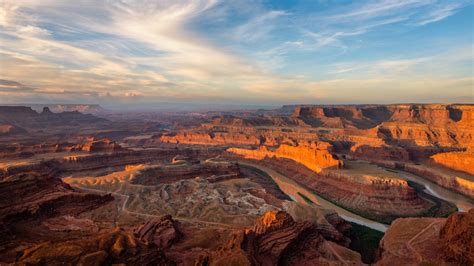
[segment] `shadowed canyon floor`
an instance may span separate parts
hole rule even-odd
[[[68,264],[238,265],[357,265],[372,263],[381,265],[428,264],[472,265],[474,225],[474,179],[472,165],[474,158],[474,105],[437,105],[404,104],[405,105],[287,106],[273,110],[255,110],[167,113],[118,113],[96,112],[87,115],[64,107],[45,108],[40,114],[28,107],[0,106],[0,263],[53,265]]]

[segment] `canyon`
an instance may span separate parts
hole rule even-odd
[[[115,113],[94,105],[62,105],[0,106],[0,263],[19,264],[69,264],[248,265],[350,265],[439,264],[472,265],[473,261],[474,211],[474,105],[448,104],[391,104],[384,105],[289,105],[274,109],[188,112]],[[44,109],[39,113],[30,107]]]

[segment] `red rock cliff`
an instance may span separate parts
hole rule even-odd
[[[322,169],[330,167],[336,167],[340,168],[343,166],[343,162],[330,153],[331,145],[324,142],[319,142],[310,146],[297,146],[281,145],[274,151],[268,150],[265,146],[261,146],[258,150],[252,150],[236,148],[229,148],[227,151],[235,154],[244,156],[245,158],[252,159],[261,160],[267,157],[286,158],[302,164],[315,172],[320,172]]]

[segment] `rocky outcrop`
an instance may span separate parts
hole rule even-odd
[[[228,152],[242,156],[247,159],[261,160],[267,157],[270,158],[274,157],[277,158],[285,158],[290,159],[305,166],[310,169],[316,172],[320,172],[325,168],[334,167],[339,168],[343,168],[343,162],[329,152],[332,146],[328,143],[322,142],[318,142],[308,146],[297,146],[281,145],[274,151],[269,150],[266,146],[260,146],[258,150],[252,150],[236,148],[228,148]]]
[[[380,244],[380,258],[375,265],[420,265],[424,264],[437,265],[444,265],[448,264],[459,265],[472,265],[474,262],[474,248],[473,244],[474,238],[474,208],[467,213],[456,213],[452,215],[447,219],[443,218],[403,218],[395,220],[386,232]]]
[[[350,149],[350,155],[357,159],[366,159],[370,161],[388,160],[393,161],[409,161],[410,157],[409,153],[404,149],[400,147],[389,145],[383,144],[377,145],[378,144],[357,144],[353,145]]]
[[[173,261],[167,258],[163,251],[154,247],[150,247],[135,238],[134,233],[118,228],[105,233],[99,234],[98,236],[74,240],[69,240],[57,242],[47,242],[36,245],[23,251],[22,255],[18,260],[18,264],[32,264],[55,265],[71,264],[72,265],[107,265],[116,264],[139,265],[174,265]]]
[[[474,208],[465,213],[455,213],[449,217],[440,232],[440,239],[443,246],[444,256],[443,258],[448,261],[465,265],[470,265],[474,264]]]
[[[291,216],[284,212],[268,212],[257,220],[253,228],[241,231],[234,234],[231,240],[217,251],[200,259],[200,264],[217,265],[292,265],[337,264],[362,264],[360,254],[356,253],[341,245],[337,244],[341,239],[332,239],[318,230],[318,226],[309,222],[295,222]]]
[[[103,196],[86,193],[76,192],[68,185],[59,179],[40,175],[34,172],[27,172],[10,176],[0,181],[0,217],[5,224],[13,223],[19,219],[29,219],[53,216],[62,213],[71,214],[75,214],[95,208],[113,199],[110,195]]]
[[[108,139],[101,139],[99,140],[91,140],[88,142],[82,145],[82,151],[91,152],[112,152],[119,151],[123,149],[120,145]]]
[[[464,172],[469,174],[474,175],[474,150],[463,152],[454,152],[442,153],[436,154],[430,157],[433,162],[440,165],[456,170]]]
[[[135,236],[141,241],[146,244],[149,245],[153,244],[159,248],[163,249],[171,247],[175,243],[183,236],[179,229],[178,221],[177,223],[169,214],[165,216],[149,221],[135,229],[134,232]]]

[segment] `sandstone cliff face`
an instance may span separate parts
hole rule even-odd
[[[393,140],[400,141],[406,145],[431,146],[454,147],[472,147],[474,138],[474,119],[473,121],[474,106],[466,105],[399,105],[390,107],[393,111],[391,119],[387,122],[380,125],[379,132],[388,140]]]
[[[400,147],[389,145],[383,144],[379,145],[369,144],[356,144],[350,148],[350,153],[354,158],[361,159],[367,159],[371,161],[381,160],[402,161],[409,161],[410,157],[409,153],[404,149]]]
[[[236,144],[253,145],[257,145],[260,143],[260,139],[256,137],[251,135],[241,134],[229,134],[224,132],[210,133],[179,132],[179,133],[168,135],[164,135],[160,137],[160,141],[164,143],[190,144],[220,145],[227,144]]]
[[[387,120],[389,116],[389,110],[383,106],[305,106],[301,107],[296,107],[292,116],[300,119],[311,126],[335,128],[370,128],[375,126],[381,122]]]
[[[302,265],[329,264],[344,264],[348,263],[357,265],[362,264],[360,254],[350,250],[341,245],[336,244],[343,239],[334,239],[320,232],[317,225],[307,222],[295,222],[290,215],[284,212],[268,212],[258,220],[252,229],[244,230],[233,235],[232,239],[223,247],[207,256],[201,258],[200,264],[217,265]]]
[[[447,219],[443,218],[403,218],[395,220],[386,232],[380,244],[381,253],[376,265],[419,265],[423,264],[438,265],[444,265],[448,263],[455,265],[472,265],[474,262],[474,208],[467,213],[456,213],[452,215]]]
[[[453,152],[434,154],[431,158],[435,163],[452,169],[461,171],[469,174],[474,175],[474,150],[470,151],[464,152]]]
[[[305,123],[314,127],[319,127],[353,129],[376,129],[380,137],[386,141],[401,144],[405,146],[430,146],[453,147],[472,147],[474,142],[474,106],[470,105],[422,104],[407,104],[403,105],[371,106],[299,106],[295,107],[292,117],[302,120]]]
[[[407,164],[403,165],[404,170],[428,179],[433,182],[439,185],[452,190],[456,191],[469,197],[474,198],[474,182],[465,178],[458,176],[457,173],[442,171],[444,170],[439,168],[421,165]]]
[[[261,146],[258,150],[253,150],[234,148],[228,148],[228,152],[243,156],[244,158],[251,159],[261,160],[267,157],[285,158],[290,159],[303,165],[316,172],[321,172],[323,168],[334,167],[340,168],[343,167],[343,162],[330,153],[328,150],[331,146],[329,143],[319,142],[310,146],[297,146],[281,145],[274,151],[268,150],[265,146]]]

